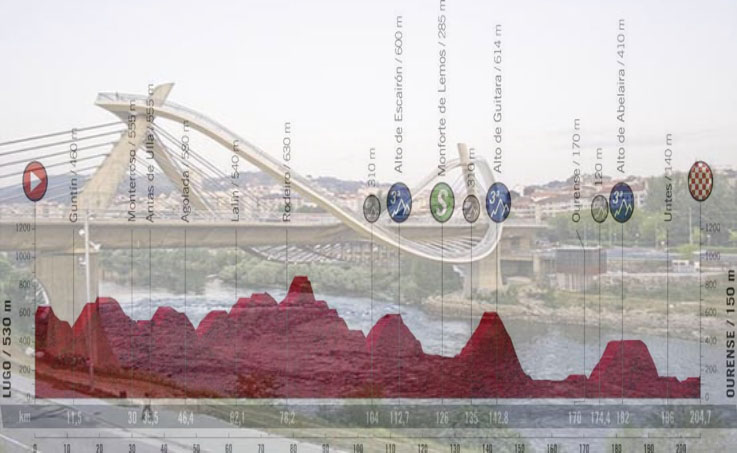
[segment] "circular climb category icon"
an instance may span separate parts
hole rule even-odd
[[[464,218],[467,222],[472,223],[476,222],[480,214],[480,203],[478,199],[475,195],[472,194],[467,196],[464,200],[462,208]]]
[[[692,166],[688,174],[688,183],[689,191],[694,200],[701,202],[705,201],[711,194],[713,187],[713,174],[709,165],[702,161],[697,161]]]
[[[511,195],[505,184],[496,181],[488,190],[486,198],[486,209],[489,216],[494,223],[500,223],[506,220],[511,210]]]
[[[430,195],[430,211],[435,220],[441,223],[448,221],[452,216],[454,211],[455,201],[454,193],[449,185],[443,182],[442,182],[435,185]]]
[[[370,223],[374,223],[380,218],[381,208],[380,201],[376,195],[370,194],[365,198],[363,205],[363,213],[366,220]]]
[[[599,223],[603,223],[606,219],[608,217],[609,211],[608,203],[606,197],[600,194],[594,197],[592,201],[591,208],[591,213],[593,218],[595,222]]]
[[[387,195],[387,210],[391,219],[398,223],[404,222],[410,216],[412,205],[412,200],[410,191],[404,183],[399,182],[392,185]]]
[[[623,182],[619,182],[612,188],[609,199],[610,212],[615,220],[620,223],[625,223],[630,219],[634,211],[634,195],[629,185]]]

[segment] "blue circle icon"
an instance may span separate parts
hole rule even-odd
[[[626,223],[631,217],[635,209],[634,196],[632,190],[628,184],[623,182],[619,182],[612,188],[609,199],[610,212],[615,220],[620,223]]]
[[[404,183],[399,182],[392,185],[387,195],[387,210],[391,218],[394,222],[401,223],[407,220],[411,212],[412,204],[412,200],[410,191]]]
[[[486,209],[489,216],[494,223],[500,223],[505,221],[509,215],[511,210],[511,195],[506,185],[500,182],[495,182],[488,190],[486,198]]]

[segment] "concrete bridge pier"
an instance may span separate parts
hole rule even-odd
[[[500,261],[497,253],[493,253],[480,261],[460,265],[463,276],[463,293],[466,298],[470,297],[472,290],[474,293],[487,294],[496,291],[497,287],[501,290],[504,289],[501,272]]]
[[[36,278],[43,287],[56,316],[61,319],[73,323],[79,315],[85,304],[93,301],[99,296],[99,284],[101,277],[101,269],[99,265],[99,258],[97,253],[90,253],[90,296],[88,300],[87,293],[86,271],[83,251],[75,254],[70,253],[38,255],[36,263]]]

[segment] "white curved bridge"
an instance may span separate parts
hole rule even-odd
[[[155,117],[188,123],[190,127],[205,135],[278,180],[283,180],[286,171],[290,172],[292,188],[311,200],[363,237],[373,236],[374,240],[415,256],[436,261],[442,260],[449,263],[466,263],[483,259],[494,251],[502,232],[503,226],[491,223],[486,215],[481,215],[474,226],[474,239],[468,238],[469,227],[463,218],[460,207],[467,193],[464,177],[468,162],[464,157],[465,147],[459,145],[461,158],[448,161],[446,170],[448,174],[455,169],[463,170],[451,184],[456,195],[456,216],[442,228],[456,231],[458,238],[437,241],[419,240],[401,235],[404,228],[392,223],[385,214],[379,222],[372,225],[365,221],[362,214],[337,205],[328,194],[323,193],[308,180],[265,152],[261,148],[212,119],[200,113],[166,99],[174,84],[164,84],[156,87],[151,96],[115,93],[100,93],[95,104],[114,113],[125,121],[131,111],[136,112],[139,123],[145,115],[147,102],[154,102]],[[413,199],[413,214],[404,225],[415,223],[425,223],[428,228],[440,229],[440,225],[433,221],[428,213],[422,216],[416,213],[418,207],[424,206],[434,182],[439,182],[434,170],[412,189]],[[478,194],[483,211],[485,190],[493,183],[493,173],[484,159],[476,159],[474,175],[478,187],[482,188]],[[89,196],[88,207],[95,207],[94,194],[108,192],[104,185],[116,180],[102,176],[86,186],[82,196]],[[103,175],[120,168],[120,162],[115,162],[111,154],[97,172]],[[143,134],[139,134],[136,146],[140,146]],[[468,253],[472,245],[473,254]]]

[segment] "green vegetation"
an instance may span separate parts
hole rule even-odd
[[[149,269],[151,284],[155,288],[184,292],[185,274],[184,265],[186,261],[186,280],[188,292],[202,293],[209,276],[215,274],[227,263],[228,255],[225,251],[217,252],[202,248],[188,249],[185,254],[184,249],[155,250],[151,252],[149,261],[149,250],[134,250],[131,254],[130,250],[107,250],[100,253],[101,264],[104,274],[104,280],[110,280],[122,284],[129,284],[131,280],[138,286],[147,286],[149,279]]]
[[[33,279],[33,275],[28,267],[20,267],[11,259],[12,254],[0,253],[0,293],[5,301],[11,301],[13,309],[13,316],[20,318],[20,322],[15,322],[13,329],[13,333],[20,337],[32,333],[33,323],[32,321],[34,302],[43,303],[41,296],[36,300],[36,284]],[[22,351],[23,348],[19,342],[13,340],[12,347]],[[25,360],[26,356],[21,356],[15,360]]]
[[[0,254],[0,292],[6,300],[11,300],[14,304],[19,306],[24,304],[33,302],[34,292],[34,286],[32,273],[26,268],[20,268],[12,263],[7,254]]]
[[[296,275],[307,275],[315,284],[321,293],[368,297],[371,293],[371,267],[366,264],[342,263],[290,263],[286,270],[283,262],[266,260],[243,251],[238,251],[236,264],[236,252],[232,250],[212,250],[199,248],[187,250],[186,290],[190,292],[202,293],[208,280],[216,279],[233,286],[237,274],[239,288],[285,287]],[[402,301],[418,302],[441,292],[440,264],[405,256],[401,262]],[[149,280],[148,251],[136,252],[119,250],[101,252],[101,260],[106,279],[128,285],[132,276],[134,284],[145,286]],[[156,250],[151,253],[151,281],[154,287],[179,292],[184,291],[184,250]],[[377,263],[374,267],[373,276],[374,297],[392,300],[397,296],[397,271],[396,264]],[[445,265],[443,287],[446,293],[462,289],[462,280],[451,265]]]

